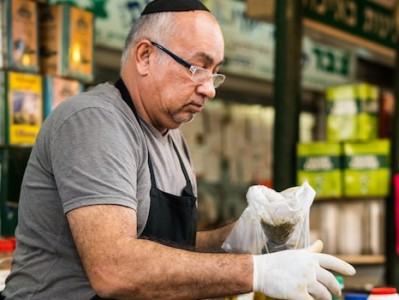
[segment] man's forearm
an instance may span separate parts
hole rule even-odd
[[[253,261],[251,255],[212,253],[198,253],[172,248],[146,240],[132,240],[130,246],[125,245],[119,249],[118,261],[111,262],[112,267],[107,270],[109,279],[103,283],[97,282],[98,285],[107,284],[108,288],[95,290],[102,292],[102,297],[120,299],[200,299],[245,293],[252,290],[253,273]],[[131,252],[122,250],[131,248]]]

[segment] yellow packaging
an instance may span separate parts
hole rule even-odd
[[[23,71],[30,71],[37,72],[39,69],[38,46],[38,18],[37,3],[29,0],[0,0],[1,12],[1,24],[3,29],[1,46],[2,50],[2,61],[0,61],[0,67]]]
[[[80,8],[66,5],[53,5],[43,8],[40,13],[40,25],[41,33],[40,44],[41,50],[40,63],[42,72],[49,75],[65,77],[90,82],[93,78],[93,59],[94,18],[93,13]]]
[[[40,75],[14,72],[8,72],[8,79],[7,101],[8,123],[8,142],[12,145],[18,145],[25,144],[30,145],[34,144],[38,132],[39,132],[42,121],[43,102],[42,89],[42,78]]]
[[[70,9],[70,45],[68,62],[69,60],[69,69],[72,74],[80,75],[81,74],[90,79],[92,76],[93,41],[93,14],[87,11],[72,6]]]

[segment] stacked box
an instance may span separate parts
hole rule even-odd
[[[49,75],[72,78],[88,82],[92,81],[93,77],[93,51],[94,29],[94,18],[93,13],[80,8],[66,5],[54,5],[45,7],[40,10],[40,27],[41,31],[40,42],[40,63],[42,72]]]
[[[359,112],[357,117],[357,121],[358,133],[357,140],[362,141],[374,140],[378,138],[378,121],[379,103],[379,99],[380,91],[378,87],[370,84],[360,84],[355,86],[354,86],[356,93],[356,98],[359,105]]]
[[[62,101],[83,91],[83,85],[80,81],[58,77],[48,76],[43,77],[44,89],[43,88],[44,95],[44,118],[46,118],[56,106],[58,106]]]
[[[13,72],[8,72],[6,78],[6,118],[5,143],[12,145],[33,145],[42,123],[43,116],[42,76],[35,74]]]
[[[338,197],[342,196],[342,182],[341,161],[342,149],[341,144],[329,142],[314,142],[312,143],[299,143],[297,146],[297,155],[298,159],[297,164],[297,184],[301,185],[304,181],[308,181],[311,186],[315,189],[318,198],[333,197]]]
[[[384,139],[365,142],[349,143],[343,143],[344,163],[343,175],[344,187],[344,196],[385,196],[389,194],[390,170],[390,164],[389,160],[390,154],[390,141],[385,139]]]
[[[352,140],[356,139],[357,128],[356,124],[357,106],[354,91],[351,85],[343,85],[345,86],[330,87],[326,89],[327,111],[327,140],[332,141],[339,141]]]
[[[37,3],[29,0],[0,0],[0,24],[1,37],[0,48],[1,56],[0,63],[0,68],[34,72],[39,71],[38,38],[38,14]]]
[[[346,85],[327,88],[326,99],[327,97],[327,140],[336,142],[339,141],[365,141],[377,138],[378,130],[378,101],[379,89],[375,86],[367,84],[355,84],[353,85]]]

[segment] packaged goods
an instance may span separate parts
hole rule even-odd
[[[40,10],[40,31],[42,34],[40,37],[40,59],[41,71],[46,74],[56,76],[67,77],[88,82],[92,81],[93,77],[93,45],[94,33],[93,29],[94,19],[93,13],[80,8],[66,5],[51,5]]]
[[[258,185],[249,187],[247,194],[248,207],[246,208],[233,229],[221,247],[228,252],[244,252],[254,254],[269,253],[289,249],[303,248],[309,245],[309,211],[315,195],[315,190],[306,182],[300,186],[289,188],[279,193],[265,186]]]
[[[390,154],[390,141],[385,139],[366,142],[350,143],[343,143],[344,161],[344,168],[343,172],[344,184],[344,196],[385,196],[389,194],[390,171],[389,152]]]
[[[377,138],[378,128],[379,88],[373,85],[363,83],[361,84],[345,85],[341,86],[329,87],[326,92],[327,104],[327,140],[332,141],[365,141]]]
[[[356,115],[358,111],[356,104],[356,100],[353,87],[350,85],[344,85],[346,86],[329,87],[326,92],[327,108],[327,139],[330,141],[335,141],[352,140],[356,139],[357,126],[356,125]]]
[[[46,118],[56,106],[58,106],[62,101],[83,91],[83,85],[80,81],[63,78],[51,76],[44,76],[43,81],[44,87],[43,91],[44,95],[44,118]]]
[[[42,91],[42,78],[40,75],[14,72],[8,72],[5,77],[6,81],[5,87],[6,89],[6,113],[5,136],[5,143],[12,145],[30,145],[34,144],[38,132],[42,123],[43,100]]]
[[[39,70],[38,41],[38,16],[37,3],[29,0],[0,0],[0,31],[1,35],[0,50],[0,68],[36,72]]]
[[[379,104],[380,90],[377,86],[369,84],[360,84],[355,86],[356,92],[356,96],[357,102],[359,106],[359,113],[357,117],[357,125],[358,131],[357,135],[357,140],[362,141],[366,141],[376,139],[378,138],[378,120]]]
[[[326,142],[315,142],[311,143],[299,143],[297,146],[297,184],[299,185],[306,181],[315,189],[318,198],[329,197],[338,197],[342,196],[342,180],[341,163],[342,148],[340,143]]]
[[[365,219],[365,212],[364,204],[360,202],[356,202],[352,203],[348,203],[342,204],[340,206],[337,223],[338,238],[337,249],[337,253],[345,255],[360,255],[363,250],[363,241],[366,236],[364,231]]]

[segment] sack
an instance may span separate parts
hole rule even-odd
[[[313,202],[316,193],[306,181],[300,186],[289,188],[279,193],[265,186],[259,185],[252,186],[248,189],[246,197],[249,204],[236,223],[232,231],[221,247],[227,252],[259,254],[270,253],[283,250],[303,248],[309,245],[309,219],[310,207]]]

